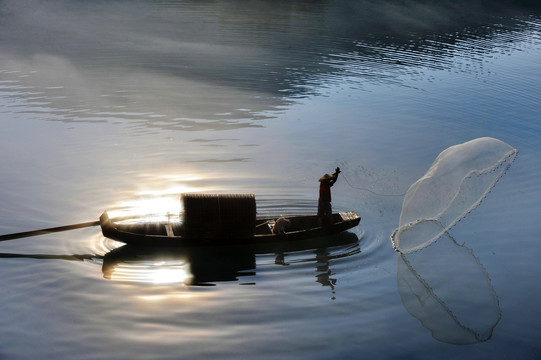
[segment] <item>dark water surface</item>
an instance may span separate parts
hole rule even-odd
[[[438,1],[80,1],[0,0],[0,234],[95,220],[106,209],[118,214],[178,212],[180,192],[255,193],[260,215],[309,214],[317,208],[317,178],[339,166],[344,170],[333,190],[334,210],[356,210],[363,218],[360,226],[345,234],[292,246],[170,250],[140,253],[104,238],[96,227],[0,243],[0,359],[176,359],[181,358],[366,359],[541,359],[540,299],[541,157],[541,10],[530,2]],[[500,139],[520,151],[515,162],[482,204],[422,255],[403,257],[394,251],[389,237],[397,227],[404,194],[410,185],[424,174],[437,155],[447,147],[484,136]]]

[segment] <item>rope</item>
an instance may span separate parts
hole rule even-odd
[[[342,176],[350,187],[358,190],[367,191],[377,196],[403,196],[407,193],[397,194],[383,194],[375,192],[367,188],[362,188],[354,186],[351,184],[343,172],[341,172],[342,174]]]

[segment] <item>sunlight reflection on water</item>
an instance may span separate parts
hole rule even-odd
[[[146,197],[141,197],[128,200],[122,201],[117,206],[113,206],[111,213],[111,217],[133,217],[125,222],[133,221],[150,222],[161,222],[165,221],[170,222],[179,222],[182,209],[179,195],[164,196]]]
[[[185,284],[189,285],[192,277],[189,264],[181,260],[173,261],[166,260],[162,261],[151,261],[144,263],[140,261],[137,265],[121,264],[115,267],[113,271],[109,274],[104,273],[104,277],[113,280],[128,282],[150,283],[159,285],[162,284]]]

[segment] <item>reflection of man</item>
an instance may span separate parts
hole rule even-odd
[[[327,248],[318,248],[316,251],[316,281],[323,286],[329,286],[331,290],[332,294],[331,300],[335,300],[335,287],[337,282],[336,278],[332,278],[331,275],[334,275],[330,267],[329,253]]]
[[[318,209],[318,225],[328,224],[332,222],[331,190],[331,188],[337,180],[338,175],[340,172],[340,168],[336,167],[334,175],[326,174],[322,176],[319,180],[320,184],[319,192]]]

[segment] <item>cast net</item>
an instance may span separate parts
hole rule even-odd
[[[471,211],[477,207],[495,185],[498,180],[508,169],[516,157],[518,151],[502,141],[493,138],[483,137],[461,144],[450,147],[439,154],[424,176],[411,185],[405,196],[400,217],[399,226],[391,237],[395,249],[402,253],[410,253],[426,247],[435,241]]]

